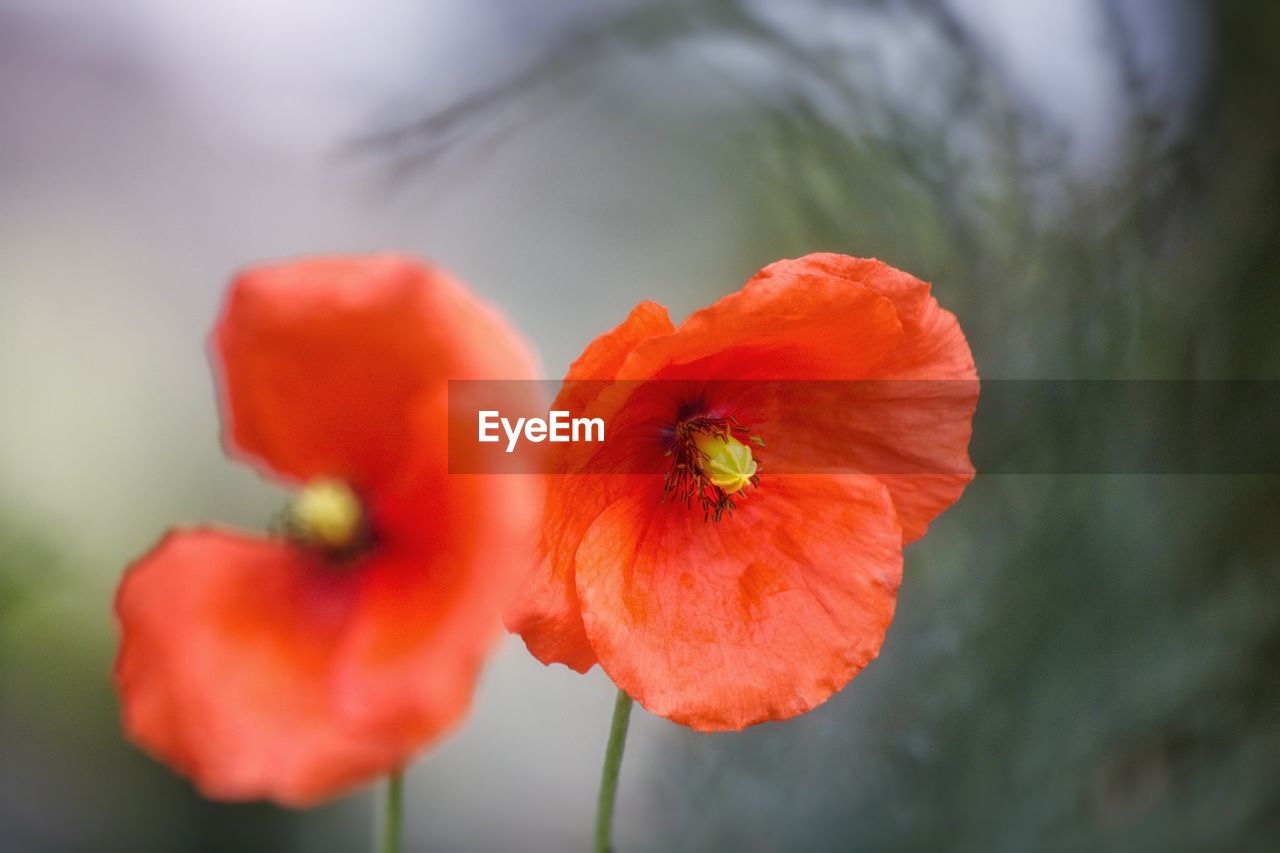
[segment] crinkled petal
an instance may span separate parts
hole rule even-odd
[[[587,632],[601,664],[615,683],[650,711],[700,730],[736,730],[762,721],[787,719],[817,706],[842,687],[878,654],[893,613],[901,574],[901,534],[887,490],[874,477],[768,477],[732,516],[713,524],[683,506],[657,503],[658,494],[637,494],[613,503],[592,525],[577,552],[576,577]]]
[[[618,370],[618,380],[687,379],[778,380],[789,379],[870,378],[891,353],[903,330],[892,300],[858,284],[817,270],[785,276],[754,277],[745,287],[690,315],[673,334],[651,338],[637,345]]]
[[[816,469],[825,463],[846,470],[858,470],[878,476],[890,488],[907,543],[922,537],[929,523],[958,499],[975,474],[967,452],[980,388],[972,353],[954,315],[939,306],[927,283],[878,261],[831,254],[817,254],[769,265],[752,280],[801,289],[815,274],[868,289],[892,301],[902,325],[903,334],[887,357],[878,363],[869,381],[845,385],[820,383],[787,389],[787,404],[779,408],[780,420],[769,433],[769,456],[792,468]]]

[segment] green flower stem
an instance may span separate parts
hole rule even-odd
[[[388,776],[385,797],[385,808],[379,853],[399,853],[401,845],[403,814],[403,770],[397,769]]]
[[[625,692],[619,690],[616,698],[599,791],[593,851],[597,853],[611,853],[610,841],[613,815],[620,771],[633,701]]]

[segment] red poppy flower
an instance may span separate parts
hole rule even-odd
[[[541,537],[542,558],[506,620],[538,659],[585,671],[598,662],[619,687],[651,711],[697,729],[722,730],[799,715],[826,700],[877,655],[894,611],[904,544],[920,537],[932,519],[957,499],[974,474],[967,453],[977,389],[975,362],[954,316],[939,307],[927,284],[877,261],[821,253],[762,269],[744,288],[674,326],[661,305],[641,303],[621,326],[593,341],[568,373],[566,385],[554,406],[605,418],[614,437],[594,458],[572,449],[550,484]]]
[[[207,796],[229,799],[269,798],[288,805],[308,805],[405,764],[414,752],[451,729],[466,712],[480,665],[494,638],[504,579],[527,566],[540,496],[529,479],[448,475],[446,445],[448,379],[533,377],[531,355],[502,319],[439,270],[399,256],[314,258],[250,270],[236,279],[210,343],[221,390],[226,449],[279,481],[301,487],[276,536],[266,538],[209,526],[174,530],[126,572],[115,602],[123,639],[115,669],[126,729],[133,741],[193,780]]]

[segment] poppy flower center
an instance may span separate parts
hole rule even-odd
[[[726,513],[731,514],[749,486],[759,486],[758,464],[750,447],[740,437],[758,447],[764,447],[764,441],[734,419],[697,416],[680,421],[674,428],[672,446],[667,455],[672,461],[664,482],[664,492],[690,507],[696,499],[703,510],[705,519],[719,522]]]
[[[325,478],[317,478],[309,483],[293,498],[287,510],[286,531],[290,538],[302,545],[319,550],[327,556],[338,557],[350,555],[361,547],[368,539],[368,531],[360,499],[346,483],[340,480]]]

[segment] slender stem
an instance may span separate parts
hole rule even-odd
[[[613,815],[620,771],[633,701],[625,692],[619,690],[616,698],[599,791],[593,853],[611,853],[610,841]]]
[[[403,770],[397,769],[388,776],[385,794],[385,809],[379,849],[380,853],[399,853],[401,844],[403,813]]]

